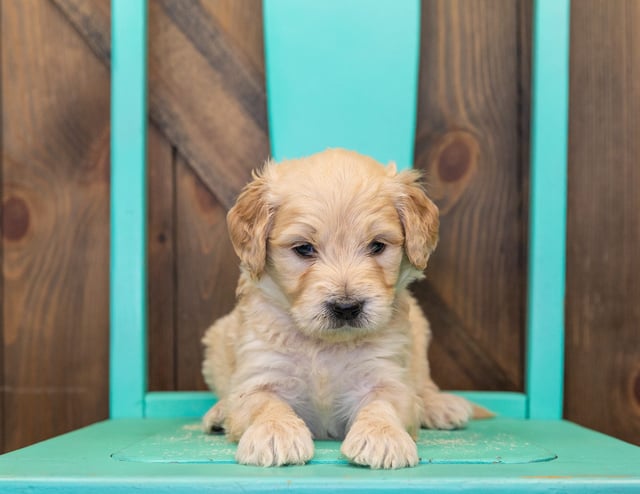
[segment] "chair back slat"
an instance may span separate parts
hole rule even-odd
[[[532,84],[531,161],[530,185],[529,256],[528,272],[526,388],[529,418],[558,419],[562,417],[563,404],[564,348],[564,321],[567,167],[569,77],[569,36],[570,0],[536,0],[534,14]]]
[[[146,256],[146,132],[147,125],[146,104],[146,32],[147,0],[112,0],[111,105],[111,241],[110,316],[110,414],[112,418],[144,416],[144,399],[147,388],[147,352],[146,323],[147,319]]]
[[[372,156],[382,162],[395,161],[401,169],[413,166],[414,141],[416,117],[420,35],[420,5],[418,0],[348,0],[325,0],[318,2],[291,0],[264,0],[263,5],[269,124],[272,156],[277,160],[300,157],[332,147],[344,147]]]

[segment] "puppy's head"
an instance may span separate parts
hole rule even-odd
[[[301,331],[321,339],[347,339],[379,329],[391,320],[397,292],[422,275],[438,238],[438,210],[425,194],[419,182],[420,174],[414,171],[397,173],[394,164],[384,167],[374,160],[353,152],[335,149],[323,152],[304,159],[287,161],[277,165],[269,163],[243,191],[228,215],[228,224],[232,242],[245,270],[268,296],[287,311]]]

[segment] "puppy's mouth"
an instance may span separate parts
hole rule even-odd
[[[367,328],[370,324],[365,308],[366,304],[366,300],[350,299],[336,299],[338,300],[329,301],[324,304],[324,310],[320,313],[318,318],[321,319],[324,327],[329,330],[341,330],[360,329]]]
[[[377,332],[387,324],[393,312],[392,307],[388,307],[375,297],[361,298],[332,298],[327,298],[318,306],[311,307],[305,306],[295,307],[291,314],[299,330],[311,336],[332,341],[345,341],[359,338],[365,335]],[[305,318],[308,313],[311,312],[311,317]]]

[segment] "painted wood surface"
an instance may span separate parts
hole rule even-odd
[[[590,431],[565,421],[529,421],[501,419],[474,423],[465,438],[481,432],[494,439],[501,436],[511,456],[515,446],[508,438],[516,438],[520,446],[526,444],[556,455],[556,459],[531,463],[512,463],[496,461],[488,464],[462,464],[465,442],[455,438],[459,431],[437,433],[441,438],[449,435],[448,444],[424,449],[425,455],[434,454],[438,460],[444,460],[442,452],[457,463],[436,462],[398,470],[374,470],[342,464],[320,463],[279,468],[254,467],[235,464],[140,462],[122,461],[113,457],[131,451],[132,445],[150,440],[155,435],[165,436],[151,451],[156,455],[165,449],[178,456],[183,452],[184,427],[197,427],[197,423],[175,419],[126,419],[105,421],[44,443],[0,457],[0,489],[8,494],[36,490],[40,492],[77,492],[99,494],[116,492],[191,493],[204,491],[241,492],[287,491],[306,494],[331,491],[362,493],[376,492],[395,493],[419,492],[520,493],[598,493],[607,492],[636,493],[640,487],[640,449],[607,436]],[[326,461],[332,450],[318,442],[318,458]],[[485,455],[500,443],[492,441],[483,452],[482,447],[473,451]],[[228,451],[229,444],[218,445]],[[76,444],[86,444],[82,450]]]
[[[148,348],[147,245],[147,120],[147,1],[112,0],[111,5],[112,21],[110,115],[110,215],[109,370],[109,414],[111,418],[140,417],[144,415],[144,395],[148,389]]]
[[[110,44],[108,0],[6,0],[0,3],[2,60],[2,342],[0,384],[1,448],[10,449],[107,417],[108,100]],[[447,388],[522,391],[523,341],[527,223],[529,84],[531,10],[529,1],[422,1],[422,55],[415,165],[428,171],[430,188],[442,210],[442,239],[425,281],[414,288],[431,319],[435,336],[431,356],[436,378]],[[232,307],[237,262],[225,235],[224,214],[251,170],[268,156],[264,79],[261,2],[257,0],[203,0],[190,2],[159,0],[150,2],[149,193],[150,383],[153,390],[205,389],[200,377],[200,337],[208,323]],[[589,2],[573,7],[569,221],[567,380],[565,417],[640,444],[640,368],[638,364],[636,253],[638,248],[637,149],[637,36],[630,26],[640,20],[635,2]]]
[[[551,461],[558,457],[555,453],[518,434],[517,429],[507,432],[500,428],[502,422],[485,420],[472,422],[466,430],[450,431],[421,430],[416,441],[421,465],[432,464],[485,464],[522,464]],[[199,422],[187,419],[171,425],[158,433],[134,442],[129,446],[114,453],[113,458],[119,461],[139,463],[158,463],[173,464],[210,463],[222,465],[231,465],[237,463],[235,459],[237,445],[229,442],[223,434],[203,434]],[[348,460],[340,453],[341,441],[315,441],[315,451],[309,465],[349,464]]]

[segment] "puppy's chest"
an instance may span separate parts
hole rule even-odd
[[[342,389],[348,389],[351,382],[368,369],[372,370],[381,364],[377,358],[365,358],[362,354],[367,352],[353,351],[326,351],[312,354],[299,356],[303,363],[299,368],[313,385],[314,393],[319,396],[327,396]]]
[[[318,359],[311,361],[307,370],[307,382],[309,383],[308,398],[320,412],[328,413],[334,405],[335,400],[339,398],[345,391],[344,384],[339,381],[339,369],[335,368],[341,366],[330,366],[326,359]],[[343,373],[346,370],[342,369]]]
[[[316,438],[343,438],[348,424],[364,398],[379,382],[383,378],[385,364],[382,360],[365,358],[357,353],[341,352],[327,352],[303,357],[296,370],[298,379],[301,385],[296,391],[295,396],[291,396],[287,399],[296,412],[308,425]]]

